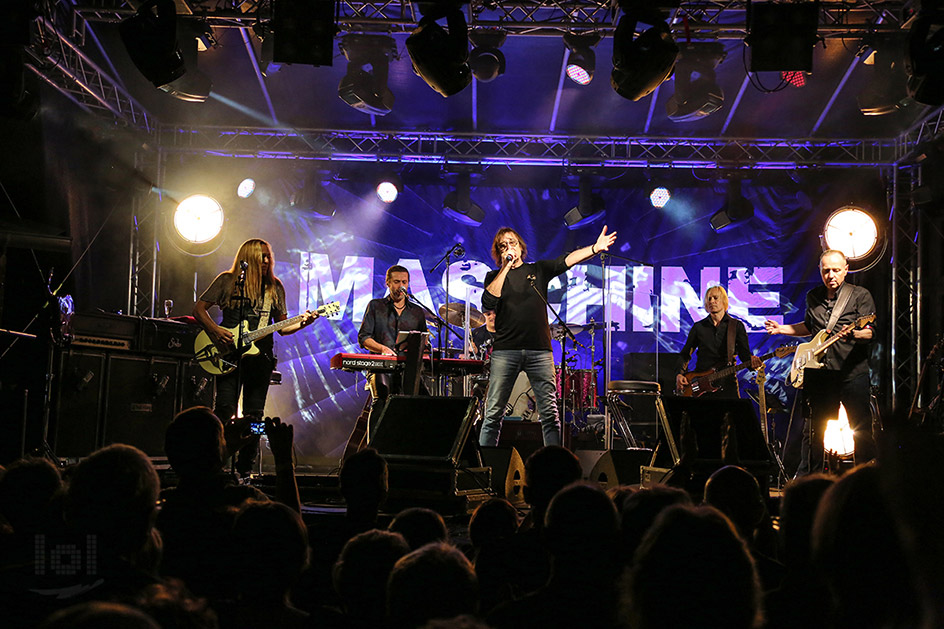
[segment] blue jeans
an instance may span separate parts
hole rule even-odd
[[[511,393],[518,375],[522,370],[526,373],[534,393],[541,421],[544,445],[560,445],[561,439],[557,402],[553,356],[552,351],[538,350],[493,350],[491,355],[489,384],[487,393],[484,418],[480,433],[479,443],[483,446],[494,446],[498,444],[501,425]]]

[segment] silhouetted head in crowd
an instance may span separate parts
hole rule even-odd
[[[617,485],[607,489],[606,493],[614,504],[618,513],[622,513],[622,509],[627,499],[638,490],[637,488],[629,485]]]
[[[382,626],[384,618],[387,582],[396,562],[411,551],[407,543],[401,534],[375,529],[356,535],[346,543],[333,569],[333,579],[334,587],[340,598],[345,612],[348,616],[375,620],[375,626]]]
[[[544,514],[551,499],[562,488],[581,479],[583,472],[578,458],[570,451],[560,446],[545,446],[529,456],[525,464],[525,484],[523,493],[526,501],[531,505],[535,527],[542,527]]]
[[[16,533],[31,533],[39,531],[43,528],[50,514],[51,505],[62,489],[62,481],[58,468],[45,458],[24,458],[13,463],[0,478],[0,517],[5,518]]]
[[[691,506],[692,502],[690,495],[682,489],[659,484],[641,488],[626,498],[621,515],[621,556],[624,564],[630,564],[637,549],[643,538],[658,516],[667,508],[674,505]]]
[[[387,590],[387,604],[388,618],[391,629],[414,629],[433,619],[447,619],[466,614],[476,614],[478,610],[478,588],[476,575],[470,562],[461,551],[446,543],[433,543],[413,551],[399,560],[391,573]]]
[[[160,488],[158,475],[148,457],[136,447],[122,444],[113,444],[99,450],[80,462],[74,469],[66,498],[66,521],[80,533],[97,535],[99,551],[111,556],[126,556],[139,552],[151,538],[151,530],[157,511],[156,503]]]
[[[304,569],[308,565],[309,551],[307,530],[299,514],[281,503],[249,500],[240,508],[233,525],[231,557],[235,563],[233,571],[236,590],[244,600],[275,601],[284,601],[290,589],[296,582]]]
[[[728,464],[712,473],[705,485],[703,502],[716,508],[728,517],[744,540],[751,544],[755,530],[763,518],[766,508],[758,483],[752,474],[743,468]]]
[[[169,579],[161,583],[156,583],[146,587],[135,599],[135,606],[146,613],[165,629],[216,629],[218,625],[217,615],[205,599],[192,596],[181,580]]]
[[[177,414],[165,431],[165,452],[170,464],[178,475],[182,477],[215,475],[222,471],[227,455],[222,423],[209,407],[199,406],[184,410]]]
[[[663,629],[669,627],[716,627],[728,629],[751,629],[762,624],[761,590],[754,564],[745,543],[725,516],[710,506],[695,507],[673,506],[662,512],[643,539],[629,573],[627,587],[623,592],[624,621],[634,629]]]
[[[406,509],[397,514],[387,527],[389,531],[401,534],[407,542],[411,550],[415,550],[429,543],[436,542],[448,542],[449,534],[442,516],[431,509],[415,507]]]
[[[504,498],[491,498],[478,506],[471,516],[468,528],[469,537],[473,547],[477,549],[488,543],[513,536],[518,526],[518,515],[514,507]]]
[[[493,629],[491,626],[471,615],[463,615],[448,619],[437,619],[431,620],[423,625],[421,629]]]
[[[161,629],[160,625],[145,613],[128,605],[111,602],[89,602],[64,609],[52,615],[40,625],[41,629]]]
[[[570,576],[577,576],[582,582],[591,579],[612,583],[619,570],[618,554],[614,552],[617,545],[619,529],[619,517],[613,502],[600,487],[580,482],[572,484],[559,491],[551,501],[546,513],[543,535],[550,553],[554,558],[554,573],[557,578],[563,577],[561,571],[566,570]]]
[[[812,544],[814,568],[823,578],[831,594],[835,623],[851,627],[906,627],[919,625],[917,591],[898,531],[897,523],[882,490],[881,468],[874,465],[861,465],[840,478],[826,491],[819,504],[814,522]]]
[[[823,474],[810,474],[796,479],[787,484],[784,489],[780,507],[779,529],[783,547],[784,564],[790,567],[803,567],[809,565],[811,558],[811,541],[814,518],[819,504],[823,496],[836,480],[835,476]]]
[[[346,503],[348,511],[364,512],[377,511],[386,499],[388,491],[388,471],[386,462],[380,454],[373,448],[367,448],[354,453],[344,460],[339,476],[340,491]]]

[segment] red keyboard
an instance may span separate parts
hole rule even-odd
[[[337,369],[351,371],[391,372],[404,368],[405,356],[388,356],[376,354],[362,354],[338,353],[331,358],[330,365],[331,369]],[[479,373],[483,371],[484,362],[480,360],[452,358],[434,358],[432,362],[432,371],[456,374],[468,374]],[[426,354],[423,361],[425,371],[430,371],[430,357]]]

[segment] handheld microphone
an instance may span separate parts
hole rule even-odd
[[[513,260],[514,258],[513,254],[509,253],[505,255],[505,260],[509,262]]]

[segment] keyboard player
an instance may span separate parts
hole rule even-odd
[[[397,356],[396,340],[398,332],[407,332],[411,331],[428,332],[425,313],[422,307],[409,301],[406,296],[409,288],[409,271],[403,266],[393,265],[386,272],[385,282],[388,292],[385,297],[371,300],[368,305],[358,335],[358,343],[370,353],[392,356]],[[391,373],[371,373],[368,377],[368,384],[372,397],[368,425],[368,436],[372,432],[381,408],[388,395],[400,393],[402,389],[402,371],[395,371]]]

